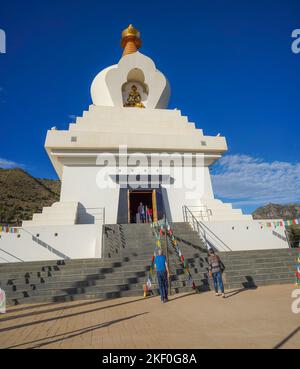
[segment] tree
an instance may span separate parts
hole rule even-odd
[[[300,236],[300,225],[291,225],[293,226],[289,226],[287,230],[288,235],[291,246],[292,247],[297,247],[299,246]]]

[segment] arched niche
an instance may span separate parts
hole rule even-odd
[[[149,89],[147,84],[145,82],[145,78],[144,74],[142,70],[138,68],[134,68],[129,71],[129,72],[127,76],[127,80],[122,86],[121,90],[122,88],[123,107],[126,103],[133,86],[135,86],[137,91],[141,97],[141,101],[144,106],[146,107],[149,93]]]
[[[170,93],[170,86],[166,78],[156,67],[153,60],[137,51],[137,52],[127,55],[121,58],[118,64],[109,67],[101,71],[94,79],[91,88],[91,92],[93,104],[97,106],[109,106],[124,107],[123,96],[123,90],[127,89],[126,84],[131,82],[135,82],[139,85],[138,90],[142,97],[144,106],[151,109],[167,109]]]

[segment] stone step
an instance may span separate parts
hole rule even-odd
[[[144,283],[147,281],[148,275],[132,277],[131,274],[128,277],[124,276],[115,276],[113,275],[108,278],[102,278],[97,275],[94,276],[94,278],[82,279],[81,280],[77,278],[69,280],[54,281],[51,279],[44,283],[39,283],[41,282],[26,284],[22,283],[6,286],[4,288],[7,294],[13,293],[17,291],[27,291],[40,290],[45,289],[54,288],[60,285],[64,285],[64,288],[75,287],[101,286],[110,283],[116,284],[133,283]],[[172,281],[183,281],[187,279],[187,276],[184,274],[180,274],[176,275],[172,275],[171,278]],[[202,272],[197,273],[197,278],[205,278],[206,272],[202,271]],[[153,281],[156,281],[156,275],[153,276]]]
[[[50,297],[54,297],[63,293],[67,293],[69,295],[82,295],[99,293],[109,293],[115,291],[127,291],[134,290],[141,294],[143,293],[143,283],[123,284],[108,284],[100,286],[80,287],[74,287],[61,289],[59,288],[54,289],[52,288],[33,291],[15,292],[13,296],[7,296],[7,300],[22,299],[29,299],[33,297],[39,296],[40,297],[44,296],[45,298]],[[179,289],[187,287],[187,281],[176,281],[171,283],[172,289]],[[195,280],[196,284],[200,285],[202,284],[202,280]],[[157,289],[157,286],[154,282],[153,289]]]
[[[263,251],[259,250],[255,253],[246,251],[243,251],[246,253],[244,254],[238,251],[233,251],[232,254],[228,253],[223,253],[221,252],[219,253],[220,257],[233,259],[246,258],[250,259],[253,258],[258,258],[281,257],[292,256],[297,255],[297,252],[290,249],[282,249],[286,251],[284,252],[283,253],[281,249],[277,249],[278,250]]]
[[[142,277],[150,273],[146,269],[142,270],[138,269],[140,270],[135,271],[129,270],[119,270],[114,272],[102,273],[104,272],[99,273],[89,274],[67,273],[57,274],[47,278],[39,278],[35,276],[31,278],[8,279],[2,286],[16,286],[22,284],[38,284],[47,283],[52,281],[59,282],[78,280],[104,279],[115,278],[131,278]],[[194,270],[194,274],[203,273],[207,273],[207,267],[190,267],[190,270]],[[181,267],[177,267],[172,271],[172,275],[180,275],[184,273],[184,269]],[[156,275],[155,271],[152,275]]]
[[[4,289],[8,286],[31,285],[35,285],[51,283],[52,281],[56,283],[64,283],[70,281],[94,280],[99,279],[122,278],[131,278],[144,277],[149,275],[149,271],[145,270],[139,270],[135,272],[125,270],[123,271],[120,270],[118,271],[104,273],[102,270],[102,273],[89,274],[67,273],[59,274],[55,274],[50,277],[46,278],[40,278],[33,276],[30,278],[23,278],[3,280],[2,286]],[[199,267],[190,269],[197,275],[201,273],[207,273],[207,267]],[[174,271],[170,270],[174,276],[179,276],[184,274],[182,267],[177,267]]]
[[[273,267],[274,265],[274,268],[279,267],[296,267],[297,263],[293,261],[283,261],[278,262],[267,262],[253,263],[249,263],[245,264],[239,263],[233,264],[224,262],[226,269],[240,270],[243,269],[254,269],[266,267]]]
[[[233,259],[227,258],[221,258],[221,260],[225,263],[232,265],[245,264],[250,264],[274,262],[280,262],[293,261],[297,262],[297,258],[293,256],[283,256],[281,257],[277,256],[273,256],[275,257],[264,258],[266,257],[248,258],[239,258]]]
[[[123,283],[117,284],[107,280],[107,283],[101,285],[83,286],[66,287],[62,288],[58,286],[54,287],[50,286],[35,290],[17,291],[11,295],[8,291],[7,296],[8,299],[28,297],[39,295],[40,296],[54,296],[62,292],[66,292],[70,294],[78,294],[94,292],[107,292],[115,290],[128,290],[135,289],[143,291],[143,286],[145,283],[145,281],[134,283]],[[176,280],[171,283],[172,288],[176,288],[185,287],[187,283],[187,280]],[[199,285],[203,284],[201,280],[194,280]],[[153,284],[153,288],[157,288],[157,284],[155,281]]]
[[[256,257],[262,255],[266,256],[283,255],[295,255],[297,254],[297,250],[296,248],[294,249],[284,249],[264,250],[251,250],[239,251],[223,252],[219,252],[220,257],[225,257],[227,256],[231,258],[238,257],[247,257],[245,258]]]
[[[41,268],[39,267],[32,267],[25,265],[21,268],[8,268],[0,270],[0,276],[3,275],[14,273],[22,273],[24,274],[28,272],[34,273],[43,272],[53,272],[62,270],[77,269],[99,268],[116,267],[120,267],[124,264],[129,265],[133,264],[138,265],[143,264],[150,264],[153,256],[153,254],[149,254],[143,255],[138,254],[133,257],[113,258],[108,259],[102,262],[95,262],[80,264],[67,264],[63,266],[54,265],[50,267],[46,266]],[[172,262],[179,259],[176,253],[170,253],[170,262]],[[193,254],[192,257],[186,257],[186,259],[191,259],[201,257],[201,255]]]
[[[275,264],[269,263],[265,263],[253,265],[246,264],[248,265],[238,265],[234,267],[227,266],[225,270],[226,274],[227,272],[238,273],[245,272],[245,273],[249,271],[261,270],[265,269],[272,270],[275,272],[281,269],[286,270],[296,270],[296,264],[291,262],[292,263],[273,263]]]
[[[79,294],[71,295],[66,293],[62,293],[58,295],[54,296],[36,296],[28,298],[24,298],[14,299],[8,300],[8,305],[30,304],[39,303],[49,302],[58,303],[74,301],[79,301],[89,299],[105,300],[118,298],[125,297],[130,297],[134,296],[142,299],[144,294],[140,290],[136,290],[124,291],[114,290],[116,291],[104,292],[99,292],[92,294]],[[183,292],[190,291],[192,288],[181,288],[179,292]],[[154,291],[154,296],[158,295],[158,291]],[[172,292],[175,293],[175,290]]]
[[[39,277],[33,276],[30,278],[23,278],[2,280],[2,288],[6,288],[8,286],[29,285],[33,285],[46,284],[52,281],[59,283],[63,283],[66,281],[98,279],[120,278],[133,278],[145,276],[149,274],[149,268],[145,266],[144,270],[138,269],[134,270],[130,269],[126,269],[115,271],[109,271],[98,273],[88,274],[75,272],[54,274],[48,277]],[[190,271],[195,275],[202,273],[207,273],[207,268],[202,266],[196,267],[190,266]],[[180,276],[184,274],[184,270],[181,266],[172,267],[171,265],[170,270],[172,275]]]
[[[23,275],[35,273],[53,273],[63,271],[74,270],[79,269],[84,271],[93,268],[93,269],[100,268],[118,268],[124,265],[130,266],[131,265],[139,266],[150,265],[152,260],[153,255],[146,255],[146,257],[138,255],[134,258],[128,258],[126,257],[122,259],[112,259],[106,260],[102,262],[86,263],[82,264],[67,264],[63,266],[59,266],[55,265],[50,267],[36,268],[32,268],[29,266],[24,265],[23,269],[14,269],[0,270],[0,277],[4,277],[9,275],[13,276],[18,275]],[[177,255],[175,253],[170,255],[170,263],[172,263],[179,260]],[[188,258],[185,259],[192,261],[196,257]]]
[[[76,270],[65,270],[53,273],[39,274],[40,275],[33,274],[26,277],[18,276],[14,279],[12,275],[7,278],[2,278],[1,283],[2,287],[9,285],[16,285],[20,283],[24,283],[26,280],[26,284],[37,283],[42,279],[46,282],[51,279],[64,280],[62,279],[70,277],[75,278],[83,278],[90,275],[104,276],[117,275],[123,275],[130,274],[134,276],[140,273],[148,273],[150,269],[150,266],[139,267],[137,266],[126,266],[120,269],[104,268],[100,269]],[[196,274],[202,272],[207,272],[207,266],[198,266],[190,265],[190,271]],[[172,274],[182,274],[184,270],[182,266],[177,264],[175,265],[170,265],[170,270]]]
[[[125,225],[105,225],[104,242],[104,259],[89,259],[58,261],[48,261],[36,263],[17,263],[4,266],[0,265],[0,283],[5,285],[9,302],[13,303],[54,301],[72,301],[77,299],[94,298],[111,298],[125,296],[143,296],[143,285],[147,280],[150,266],[156,243],[155,234],[148,224]],[[241,288],[252,281],[257,285],[268,283],[291,283],[295,270],[296,252],[292,250],[262,250],[258,251],[219,253],[226,267],[224,278],[225,287],[235,286]],[[200,238],[187,223],[174,223],[173,228],[174,234],[178,241],[178,245],[189,264],[190,272],[198,285],[198,289],[202,291],[213,289],[211,280],[207,279],[207,253]],[[184,272],[183,267],[169,239],[168,248],[172,278],[172,291],[178,291],[193,290],[187,285],[187,276]],[[153,288],[156,286],[154,277]]]
[[[255,286],[259,287],[260,286],[274,285],[285,284],[291,284],[291,286],[294,282],[292,278],[273,279],[269,278],[270,279],[262,280],[255,280]],[[247,288],[249,288],[253,287],[251,283],[249,286],[249,287],[246,286],[248,286],[246,281],[242,281],[244,282],[235,282],[225,283],[224,285],[227,290],[240,289],[244,288],[244,283],[246,287]]]
[[[246,273],[244,276],[240,275],[240,276],[231,277],[228,279],[224,277],[224,280],[225,278],[227,284],[242,282],[246,282],[248,280],[252,280],[256,283],[258,283],[261,281],[266,281],[270,280],[270,281],[274,280],[289,279],[291,283],[296,280],[295,279],[295,273],[287,272],[283,272],[280,274],[275,274],[277,273],[272,274],[268,273],[260,274],[253,274],[249,277]]]

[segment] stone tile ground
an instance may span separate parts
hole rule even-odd
[[[9,308],[7,314],[0,316],[0,348],[161,348],[273,348],[277,346],[285,348],[300,348],[300,314],[293,314],[291,310],[291,292],[296,287],[288,285],[259,287],[254,290],[232,290],[224,301],[210,292],[198,294],[190,293],[171,296],[169,303],[162,305],[158,297],[146,299],[140,298],[125,298],[103,301],[88,300],[57,304],[23,305]]]

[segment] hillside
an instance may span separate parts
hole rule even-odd
[[[54,202],[59,201],[59,197],[61,184],[59,180],[41,179],[35,178],[20,168],[10,169],[4,169],[0,168],[0,224],[7,224],[20,225],[22,220],[30,220],[34,212],[40,212],[44,206],[51,206]],[[255,210],[252,214],[254,219],[289,219],[300,218],[300,204],[291,204],[285,205],[273,204],[269,204]]]
[[[23,170],[18,168],[14,169],[0,169],[0,224],[20,225],[22,220],[30,220],[33,213],[41,211],[44,206],[49,206],[59,200],[60,188],[60,181],[56,180],[42,179],[38,179],[33,177]]]
[[[298,218],[300,218],[300,204],[291,204],[285,205],[273,204],[269,204],[267,205],[259,208],[255,210],[252,214],[253,218],[256,219],[281,219],[288,220]]]
[[[300,204],[290,204],[286,205],[272,204],[267,205],[259,208],[255,210],[252,214],[254,219],[282,219],[287,220],[296,219],[300,218]],[[287,227],[288,236],[291,247],[298,247],[300,239],[300,225],[294,225]]]

